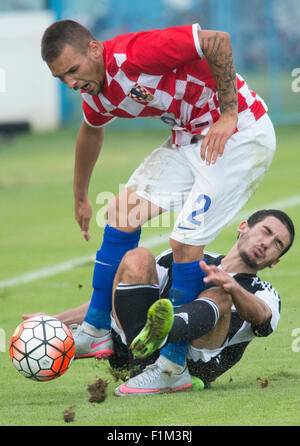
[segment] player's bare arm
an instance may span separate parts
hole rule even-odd
[[[53,318],[54,317],[62,322],[68,326],[72,324],[80,324],[83,322],[84,318],[89,306],[90,302],[91,301],[89,301],[75,308],[72,308],[60,313],[54,315]],[[38,312],[36,313],[32,313],[22,314],[22,318],[23,320],[27,320],[33,317],[38,316],[44,316],[47,314],[43,312]]]
[[[214,123],[204,139],[201,148],[201,157],[204,161],[206,154],[206,160],[208,164],[216,162],[218,156],[222,156],[224,152],[226,142],[236,129],[238,112],[238,100],[237,93],[236,74],[229,34],[223,32],[207,31],[198,31],[199,42],[204,55],[206,58],[213,75],[218,93],[221,115],[218,121]]]
[[[207,275],[204,279],[205,283],[213,282],[222,288],[231,295],[232,299],[237,311],[243,319],[255,325],[260,325],[266,322],[271,317],[271,311],[267,304],[253,294],[242,288],[234,278],[224,271],[219,269],[216,265],[208,265],[201,260],[200,265],[201,267]]]
[[[81,229],[83,235],[87,242],[90,238],[89,229],[89,223],[92,216],[92,207],[88,197],[88,192],[91,175],[95,164],[98,158],[102,145],[104,134],[104,128],[93,128],[83,122],[79,131],[76,144],[76,149],[74,173],[74,188],[73,186],[75,202],[75,217]]]

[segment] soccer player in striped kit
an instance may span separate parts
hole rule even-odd
[[[168,298],[172,283],[172,270],[173,254],[171,249],[164,251],[155,258],[149,249],[140,247],[127,252],[123,258],[115,276],[113,288],[113,308],[111,320],[111,331],[114,343],[114,354],[109,357],[110,366],[117,371],[122,370],[132,378],[118,386],[114,393],[118,396],[139,396],[175,392],[191,388],[195,377],[201,380],[206,387],[238,362],[253,338],[270,336],[277,327],[281,312],[281,298],[276,289],[268,282],[264,281],[258,276],[258,272],[268,267],[274,267],[291,247],[295,236],[294,224],[285,212],[275,209],[264,209],[255,212],[238,225],[238,238],[226,255],[217,254],[205,251],[202,267],[206,274],[206,289],[193,301],[179,307],[174,311]],[[165,345],[183,340],[190,342],[185,365],[181,366],[166,358],[163,352]],[[78,307],[67,310],[55,316],[74,331],[84,318],[89,302]],[[27,314],[22,317],[27,319],[35,315]]]
[[[139,118],[156,117],[171,127],[171,136],[160,147],[155,149],[132,174],[124,191],[108,203],[107,220],[102,243],[96,257],[93,280],[93,294],[84,322],[75,337],[77,357],[95,356],[106,357],[114,352],[110,331],[110,316],[113,279],[124,253],[138,246],[142,225],[151,218],[167,210],[178,211],[179,215],[169,238],[174,257],[172,267],[173,284],[169,295],[174,308],[193,300],[205,288],[204,275],[198,261],[203,258],[204,247],[212,241],[253,194],[270,166],[276,145],[275,133],[264,102],[259,96],[249,89],[244,79],[236,74],[229,35],[219,31],[202,30],[198,24],[124,34],[103,42],[97,40],[85,27],[71,20],[54,22],[44,33],[42,40],[42,55],[53,75],[75,90],[81,90],[83,102],[83,121],[77,136],[74,181],[75,215],[86,241],[90,238],[88,230],[93,208],[87,196],[90,178],[101,149],[105,126],[117,118]],[[187,341],[167,345],[162,354],[179,365],[184,364],[188,346]],[[133,208],[139,217],[138,221],[131,219]]]

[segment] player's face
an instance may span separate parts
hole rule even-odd
[[[282,252],[290,242],[290,235],[285,225],[275,217],[269,216],[249,229],[247,222],[242,223],[239,228],[240,236],[237,242],[237,245],[240,256],[243,261],[247,266],[256,270],[260,270],[268,266],[272,266],[276,264]]]
[[[99,42],[94,41],[89,43],[88,49],[84,54],[77,49],[69,45],[65,45],[60,56],[52,62],[48,64],[53,76],[57,77],[71,88],[75,90],[82,90],[93,96],[99,94],[104,85],[105,79],[105,68],[102,53],[102,48]]]

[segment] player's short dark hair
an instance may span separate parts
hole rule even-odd
[[[61,20],[55,22],[46,29],[43,35],[41,43],[41,54],[44,61],[51,62],[59,57],[65,45],[68,44],[82,52],[86,51],[89,42],[93,40],[97,40],[89,30],[79,23],[72,20]]]
[[[282,252],[279,257],[283,255],[289,250],[293,243],[295,235],[295,230],[294,225],[290,217],[284,212],[280,210],[272,209],[265,209],[254,212],[248,219],[247,222],[250,228],[262,221],[267,217],[270,216],[277,218],[283,224],[284,224],[288,231],[290,236],[290,242],[287,246]]]

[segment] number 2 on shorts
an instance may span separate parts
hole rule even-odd
[[[202,225],[200,224],[202,223],[195,219],[198,216],[205,213],[209,208],[211,204],[211,198],[208,196],[204,194],[200,194],[195,201],[195,203],[201,203],[202,200],[203,202],[203,206],[199,209],[192,211],[188,217],[187,216],[187,220],[196,225],[198,226]]]

